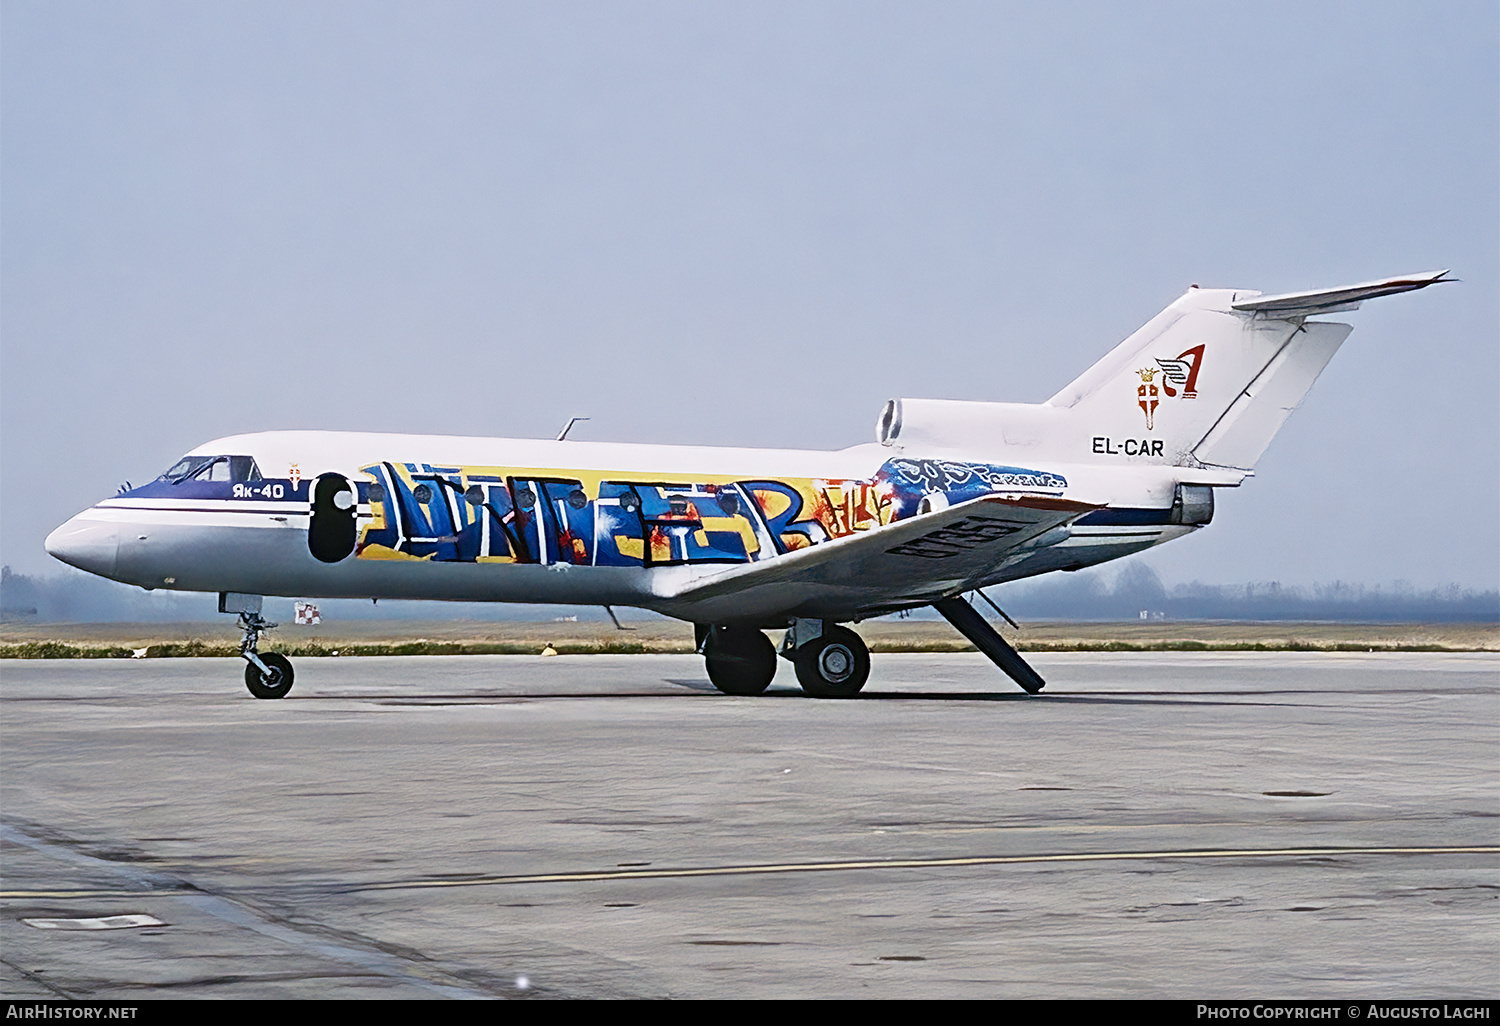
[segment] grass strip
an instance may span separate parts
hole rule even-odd
[[[1177,640],[1145,641],[1068,641],[1020,643],[1015,646],[1021,652],[1353,652],[1410,653],[1481,652],[1489,649],[1470,646],[1384,642],[1325,642],[1292,639],[1253,642]],[[542,650],[533,642],[511,642],[414,640],[407,642],[331,644],[319,642],[265,645],[265,650],[299,658],[336,657],[479,655],[538,655]],[[191,641],[151,644],[139,649],[107,645],[75,645],[50,640],[0,645],[0,659],[222,658],[240,655],[237,642]],[[688,642],[619,642],[557,642],[551,646],[558,655],[688,654],[694,651]],[[869,646],[874,654],[965,653],[977,651],[972,644],[958,641],[878,642]]]

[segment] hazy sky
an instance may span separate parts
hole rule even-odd
[[[0,559],[23,572],[50,572],[42,537],[127,478],[140,484],[201,441],[235,432],[293,427],[550,437],[570,415],[590,415],[574,438],[834,448],[871,440],[881,403],[895,395],[1040,402],[1194,283],[1285,292],[1449,266],[1464,283],[1372,302],[1348,317],[1357,330],[1241,490],[1221,493],[1215,525],[1143,558],[1171,581],[1353,581],[1496,587],[1500,554],[1500,67],[1500,16],[1493,1],[1432,3],[652,3],[2,2],[0,12]]]

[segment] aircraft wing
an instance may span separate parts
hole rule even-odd
[[[991,495],[763,561],[692,580],[662,596],[657,608],[699,623],[765,622],[786,616],[850,619],[926,604],[977,586],[1006,557],[1029,548],[1041,535],[1100,507],[1046,496],[1009,496]]]
[[[1258,313],[1277,319],[1287,319],[1317,314],[1357,309],[1363,300],[1424,288],[1431,285],[1454,280],[1444,277],[1450,272],[1443,270],[1388,278],[1340,288],[1257,297],[1232,304],[1233,310]]]

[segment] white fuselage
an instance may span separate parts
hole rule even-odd
[[[868,444],[835,451],[777,450],[283,430],[207,442],[188,455],[207,460],[195,474],[122,492],[79,514],[47,538],[49,552],[83,569],[141,587],[304,597],[388,598],[639,606],[693,619],[691,604],[673,600],[684,584],[944,508],[978,494],[1048,495],[1100,508],[1049,534],[1049,543],[985,574],[982,585],[1103,562],[1190,533],[1196,518],[1182,519],[1179,485],[1232,484],[1238,477],[1168,466],[1012,463],[1002,447],[908,455],[900,446]],[[894,596],[878,610],[917,603]],[[834,616],[864,613],[840,607]]]

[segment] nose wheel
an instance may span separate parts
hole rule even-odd
[[[240,612],[240,619],[244,632],[240,653],[246,661],[245,680],[247,688],[256,699],[281,699],[292,689],[294,673],[290,660],[278,653],[257,653],[257,647],[261,633],[279,625],[264,620],[258,613]]]
[[[268,653],[258,656],[265,669],[263,670],[252,664],[247,664],[245,672],[246,687],[256,699],[281,699],[291,690],[294,678],[294,672],[289,660],[278,653]]]

